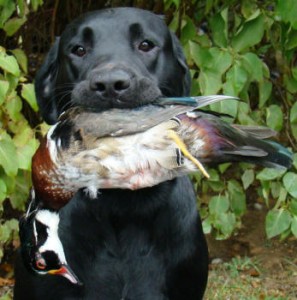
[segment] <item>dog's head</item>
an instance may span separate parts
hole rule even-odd
[[[37,75],[35,84],[38,102],[42,115],[46,122],[53,124],[61,112],[71,106],[79,105],[99,110],[115,107],[122,108],[136,107],[153,101],[161,95],[168,96],[180,96],[189,94],[190,84],[190,77],[181,46],[175,35],[170,32],[161,17],[150,12],[134,8],[117,8],[92,12],[82,16],[69,25],[50,50],[40,70]]]

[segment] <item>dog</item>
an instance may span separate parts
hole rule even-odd
[[[61,223],[59,232],[69,264],[84,284],[78,287],[60,276],[36,276],[27,271],[20,256],[16,258],[14,300],[33,299],[146,300],[194,300],[202,299],[207,284],[208,266],[208,252],[196,203],[196,198],[191,182],[187,176],[162,183],[156,186],[135,191],[112,189],[98,191],[97,199],[90,199],[82,190],[78,191],[68,205],[61,210]],[[162,95],[167,96],[189,96],[190,86],[190,75],[181,46],[175,35],[168,30],[162,18],[148,11],[134,8],[116,8],[91,12],[80,17],[67,26],[59,39],[54,43],[36,77],[36,93],[41,114],[47,123],[54,124],[61,113],[66,109],[73,106],[83,106],[98,111],[114,108],[134,108],[151,102]]]

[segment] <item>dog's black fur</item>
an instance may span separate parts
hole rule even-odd
[[[149,188],[136,191],[122,190],[101,190],[96,200],[89,200],[83,191],[79,191],[68,205],[61,210],[60,236],[64,246],[68,263],[83,283],[83,287],[73,285],[60,276],[35,276],[28,273],[19,256],[16,263],[15,299],[38,299],[141,300],[195,300],[202,299],[207,280],[208,258],[207,248],[196,206],[195,195],[191,184],[188,178],[180,178]],[[189,95],[190,79],[181,47],[177,39],[167,28],[161,18],[149,12],[132,8],[118,8],[92,12],[81,17],[68,26],[60,38],[54,44],[36,78],[36,91],[41,112],[45,120],[51,124],[57,121],[58,115],[69,106],[81,105],[99,110],[115,107],[135,107],[150,102],[160,95],[173,96]]]

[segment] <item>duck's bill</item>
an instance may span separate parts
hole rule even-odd
[[[82,283],[71,269],[68,265],[63,264],[60,269],[52,270],[48,271],[48,274],[55,275],[59,275],[64,277],[69,280],[72,284],[78,285],[82,285]]]

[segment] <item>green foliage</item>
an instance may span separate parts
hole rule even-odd
[[[297,105],[295,99],[297,88],[296,50],[297,46],[297,24],[295,14],[297,7],[296,0],[271,0],[267,1],[247,0],[221,2],[212,0],[196,1],[164,0],[165,12],[172,16],[170,27],[178,33],[186,54],[193,78],[192,91],[193,95],[222,93],[241,97],[244,102],[231,101],[212,105],[211,109],[231,115],[235,122],[246,125],[262,125],[271,127],[278,132],[281,142],[290,146],[295,152],[297,148]],[[283,238],[291,234],[297,237],[297,192],[295,183],[297,178],[297,155],[295,155],[294,166],[292,170],[257,169],[252,166],[244,164],[235,165],[225,164],[209,171],[211,178],[205,181],[198,173],[193,176],[199,196],[203,199],[200,211],[204,219],[203,224],[205,232],[215,233],[218,238],[228,238],[241,224],[241,217],[246,212],[247,201],[251,201],[253,197],[263,200],[269,210],[266,221],[266,231],[269,238],[279,235]],[[27,79],[28,67],[28,59],[22,48],[22,36],[18,36],[18,49],[10,49],[0,46],[0,215],[4,213],[3,203],[8,201],[14,209],[23,210],[28,195],[31,175],[31,158],[38,144],[35,138],[35,129],[31,128],[24,114],[25,106],[36,112],[37,106],[32,83]],[[14,37],[26,20],[31,10],[36,11],[43,0],[19,1],[3,0],[0,3],[0,28],[5,33],[7,38]],[[10,219],[1,223],[0,238],[0,249],[14,238],[16,230],[16,220]],[[4,253],[0,252],[0,259]]]
[[[3,252],[3,246],[7,243],[11,242],[14,238],[15,239],[18,233],[18,222],[16,219],[12,219],[3,223],[0,228],[0,257],[2,257],[4,253]]]
[[[30,7],[28,7],[27,1],[23,0],[14,1],[10,0],[2,0],[0,3],[0,28],[4,30],[7,36],[11,36],[15,34],[26,21],[27,19],[27,15],[30,11]],[[30,2],[32,10],[37,10],[38,6],[40,6],[43,2],[43,0],[31,0]]]
[[[12,206],[23,211],[25,201],[28,195],[28,189],[30,181],[31,158],[39,144],[35,138],[35,132],[30,127],[22,112],[23,105],[23,101],[27,101],[31,105],[36,108],[36,102],[34,94],[32,91],[32,85],[26,82],[24,71],[20,68],[16,57],[8,53],[1,46],[0,51],[0,68],[4,71],[0,78],[1,82],[0,95],[0,100],[1,104],[0,111],[1,116],[0,143],[0,158],[1,188],[1,201],[7,198],[13,199],[16,198],[23,198],[23,202],[17,201],[11,201]],[[18,189],[25,184],[28,188]],[[21,97],[18,92],[17,89],[21,89]],[[4,210],[1,205],[0,210]]]
[[[297,105],[295,101],[297,86],[296,52],[297,48],[297,21],[294,13],[297,9],[296,1],[271,0],[266,2],[254,0],[229,1],[224,4],[210,0],[197,3],[193,1],[184,2],[166,1],[167,7],[175,11],[170,27],[180,34],[180,39],[184,47],[193,78],[192,95],[221,93],[240,97],[244,102],[231,102],[211,105],[211,109],[231,115],[237,123],[245,125],[260,125],[267,126],[278,132],[281,143],[289,145],[292,151],[297,150]],[[210,170],[211,179],[207,180],[201,179],[200,175],[193,176],[197,191],[206,205],[201,205],[201,212],[204,219],[203,225],[205,232],[214,232],[218,238],[227,238],[240,224],[240,219],[246,208],[246,191],[267,205],[266,231],[269,238],[279,235],[282,239],[290,234],[297,236],[297,170],[297,159],[295,155],[294,169],[288,171],[276,169],[256,169],[252,166],[246,165],[233,166],[231,171],[229,165]],[[253,199],[249,195],[248,202]]]
[[[30,126],[27,120],[23,114],[23,109],[25,101],[34,111],[38,111],[33,87],[32,83],[28,82],[26,77],[27,69],[27,57],[21,48],[8,50],[0,45],[0,216],[4,211],[3,203],[8,198],[13,209],[24,210],[31,182],[31,159],[38,145],[38,142],[35,137],[35,131]],[[0,3],[0,26],[5,32],[7,36],[11,36],[23,25],[26,20],[26,16],[29,12],[29,8],[26,1],[17,1],[17,5],[14,1],[7,0]],[[18,225],[18,221],[14,218],[1,222],[0,233],[0,261],[3,255],[3,246],[13,240],[16,236]],[[42,1],[31,1],[31,5],[36,9]]]

